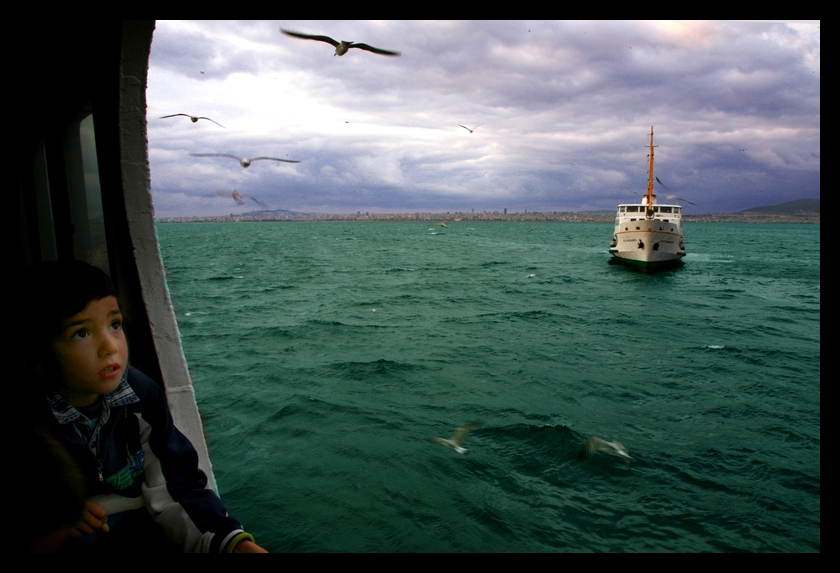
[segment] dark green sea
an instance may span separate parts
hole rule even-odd
[[[411,222],[158,223],[161,252],[222,500],[270,551],[435,552],[515,551],[680,552],[690,551],[819,552],[820,546],[820,224],[686,223],[686,262],[681,268],[648,275],[608,263],[612,224],[553,222],[460,222],[443,227]],[[577,461],[581,443],[590,435],[624,444],[635,461],[630,466],[607,454]],[[456,427],[475,419],[482,423],[465,440],[466,456],[427,440],[434,436],[450,437]]]

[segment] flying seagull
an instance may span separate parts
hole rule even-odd
[[[465,454],[469,451],[461,446],[465,437],[472,429],[478,425],[478,422],[471,422],[456,429],[455,433],[450,439],[446,439],[437,437],[433,438],[429,438],[430,441],[442,444],[454,450],[460,454]]]
[[[483,125],[484,124],[480,124],[476,126],[471,129],[463,125],[458,124],[460,125],[459,126],[465,129],[471,133],[472,134],[474,130]]]
[[[328,43],[335,47],[335,51],[334,56],[342,56],[348,52],[350,48],[357,48],[382,55],[395,56],[400,56],[400,52],[391,51],[377,48],[371,46],[363,43],[355,43],[351,41],[337,41],[327,36],[319,35],[313,35],[290,31],[281,28],[281,32],[290,36],[305,39],[321,41]]]
[[[249,167],[253,161],[262,160],[269,160],[292,163],[299,163],[301,161],[276,158],[272,157],[258,157],[250,159],[248,158],[241,158],[228,154],[202,154],[192,153],[189,155],[196,157],[226,157],[238,160],[243,169]]]
[[[437,226],[446,227],[448,223],[449,223],[454,220],[454,216],[453,218],[446,219],[444,222],[438,223],[433,226]]]
[[[179,114],[174,114],[160,117],[161,119],[174,117],[183,116],[190,118],[193,123],[197,123],[201,119],[207,120],[212,122],[219,126],[225,128],[221,124],[207,117],[202,117],[192,116],[188,114],[178,113]]]
[[[578,455],[579,460],[585,459],[599,452],[605,453],[611,455],[622,458],[629,466],[633,458],[630,457],[625,447],[621,444],[617,442],[608,442],[594,436],[590,436],[584,442]]]
[[[694,203],[682,198],[677,196],[674,194],[666,194],[666,197],[669,199],[681,201],[692,205],[696,205]]]
[[[251,195],[239,193],[235,188],[232,192],[224,191],[219,191],[213,194],[203,196],[206,197],[211,197],[228,196],[232,197],[235,202],[239,205],[245,205],[245,199],[251,199],[263,208],[267,210],[267,206],[259,200]]]
[[[694,205],[695,204],[687,200],[677,196],[671,192],[669,188],[665,184],[661,182],[658,177],[655,177],[656,181],[664,188],[669,192],[665,195],[669,199],[677,200]]]

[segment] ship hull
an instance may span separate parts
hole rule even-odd
[[[662,231],[655,228],[660,226],[658,220],[639,222],[638,229],[616,232],[616,246],[611,246],[610,252],[613,256],[612,262],[619,263],[646,271],[656,270],[680,265],[685,254],[682,244],[683,236],[680,232]]]

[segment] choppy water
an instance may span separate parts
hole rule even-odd
[[[650,276],[608,264],[612,224],[461,221],[442,228],[419,222],[217,223],[157,225],[162,254],[222,499],[264,546],[281,551],[820,551],[820,225],[687,223],[687,258],[682,268]],[[589,434],[624,443],[636,462],[630,467],[604,454],[578,463],[577,450]],[[457,426],[474,419],[483,422],[466,440],[467,456],[428,441],[431,436],[449,437]]]

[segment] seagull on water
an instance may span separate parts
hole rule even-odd
[[[225,157],[238,160],[241,166],[245,168],[249,167],[253,161],[262,160],[268,160],[292,163],[299,163],[301,161],[276,158],[272,157],[256,157],[251,159],[247,158],[242,158],[229,154],[215,154],[217,153],[203,154],[192,153],[189,155],[196,157]]]
[[[183,116],[190,118],[193,123],[197,123],[201,119],[207,120],[212,122],[219,126],[224,128],[225,127],[210,118],[206,117],[190,116],[192,115],[181,113],[177,113],[179,114],[174,114],[160,117],[161,119],[174,117]]]
[[[605,453],[611,455],[621,458],[626,461],[629,466],[633,458],[630,457],[625,447],[621,444],[617,442],[609,442],[593,436],[589,436],[584,442],[578,456],[579,461],[585,459],[599,452]]]
[[[350,41],[337,41],[327,36],[319,35],[313,35],[290,31],[281,28],[281,32],[290,36],[305,39],[321,41],[328,43],[335,47],[335,51],[334,56],[342,56],[348,52],[350,48],[357,48],[382,55],[395,56],[400,56],[400,52],[392,51],[376,48],[364,43],[357,43]]]
[[[460,125],[459,123],[459,127],[461,127],[467,130],[468,131],[472,134],[474,130],[483,125],[484,124],[480,124],[476,126],[471,129],[463,125]]]
[[[456,429],[455,434],[450,439],[438,438],[440,437],[429,438],[430,441],[442,444],[454,450],[460,454],[465,454],[469,451],[461,446],[466,435],[475,427],[480,423],[476,422],[471,422]]]
[[[251,195],[239,193],[235,188],[232,192],[224,191],[219,191],[213,194],[203,196],[206,197],[211,197],[228,196],[232,197],[235,202],[239,205],[244,205],[246,198],[252,200],[265,209],[267,209],[267,206],[255,197]]]

